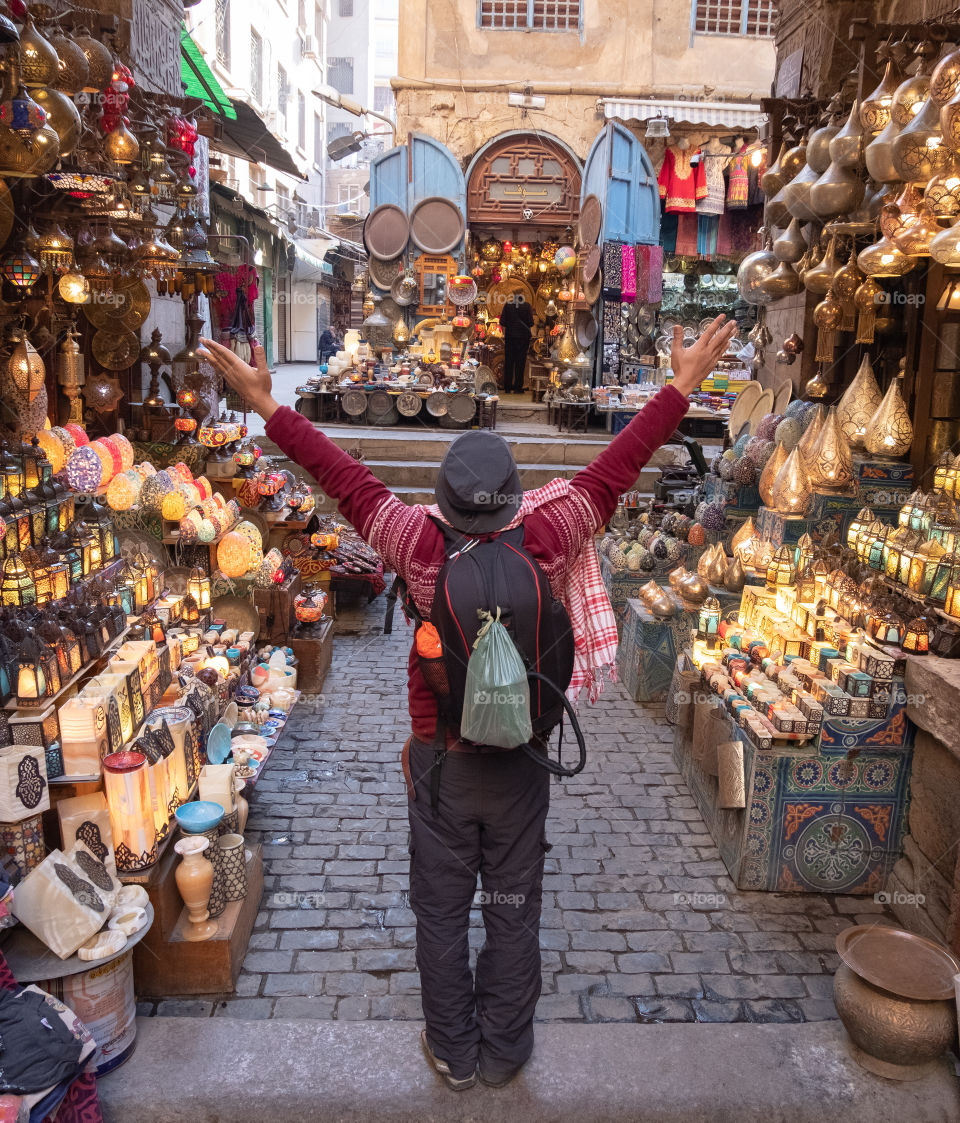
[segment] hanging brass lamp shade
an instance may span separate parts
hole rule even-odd
[[[793,180],[783,189],[783,199],[791,216],[803,222],[819,221],[819,217],[816,211],[812,209],[810,197],[812,188],[819,178],[815,170],[805,163],[803,168]]]
[[[871,455],[889,457],[902,457],[909,451],[913,437],[913,428],[910,416],[900,390],[900,378],[894,378],[881,402],[868,424],[865,440],[866,449]]]
[[[865,354],[856,375],[837,404],[837,419],[843,433],[852,446],[858,449],[864,450],[868,426],[882,399],[882,395],[874,374],[869,356]]]
[[[950,52],[941,59],[934,68],[930,81],[929,94],[930,98],[937,106],[942,107],[960,92],[960,47]]]
[[[887,63],[881,82],[863,101],[860,106],[860,121],[864,130],[871,135],[877,135],[891,120],[891,109],[894,95],[903,78],[902,72],[896,62],[891,58]]]
[[[790,263],[782,261],[775,270],[766,277],[760,284],[760,289],[772,302],[800,291],[803,286],[796,272]]]
[[[865,190],[864,181],[852,168],[833,161],[827,170],[810,188],[809,207],[821,220],[835,218],[855,211],[863,201]]]
[[[924,199],[916,214],[910,222],[904,224],[893,236],[892,241],[906,255],[914,257],[930,256],[932,240],[940,233],[941,228],[930,204]]]
[[[831,284],[838,267],[836,259],[836,237],[832,236],[823,259],[816,265],[806,271],[803,278],[803,282],[806,289],[813,294],[825,296]]]
[[[812,487],[819,490],[838,491],[848,488],[853,480],[853,473],[850,446],[838,419],[836,406],[831,406],[827,411],[818,442],[811,461],[809,474]]]
[[[795,448],[788,456],[783,466],[778,473],[772,487],[773,505],[780,514],[804,516],[809,505],[811,494],[810,482],[806,465],[799,449]]]
[[[773,245],[773,252],[781,262],[798,263],[807,251],[808,247],[807,242],[803,235],[798,219],[792,219],[786,229],[775,241]]]
[[[806,156],[807,162],[818,174],[822,174],[827,168],[831,161],[830,144],[833,139],[840,131],[840,126],[832,122],[815,130],[808,139]]]
[[[907,182],[927,181],[934,176],[951,172],[956,168],[957,158],[956,153],[945,141],[940,122],[941,109],[933,100],[928,97],[910,123],[903,128],[892,144],[892,155],[893,163],[901,179]]]
[[[867,277],[900,277],[911,271],[916,266],[916,259],[903,253],[890,238],[884,236],[860,252],[857,259],[858,266]]]
[[[860,103],[855,99],[847,120],[843,126],[830,142],[829,147],[831,162],[842,168],[849,169],[857,168],[862,163],[864,147],[864,131],[860,119]]]

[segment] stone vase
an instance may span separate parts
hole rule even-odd
[[[214,880],[214,866],[205,856],[210,844],[208,839],[201,835],[191,835],[180,839],[173,847],[182,859],[175,872],[178,889],[188,911],[189,922],[183,932],[184,939],[191,942],[198,942],[211,938],[217,930],[218,925],[210,917],[208,905]]]

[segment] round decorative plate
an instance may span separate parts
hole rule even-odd
[[[456,248],[463,240],[465,229],[464,218],[458,206],[452,201],[444,197],[436,196],[423,199],[414,206],[410,216],[410,238],[419,249],[429,254],[447,254]]]
[[[585,300],[588,304],[593,305],[599,300],[602,290],[602,272],[598,270],[591,281],[584,281],[583,291]]]
[[[94,335],[91,348],[93,357],[98,364],[106,370],[119,371],[128,369],[139,356],[140,348],[138,338],[132,331],[122,330],[117,331],[100,329]]]
[[[341,399],[341,405],[345,413],[352,417],[359,417],[366,411],[367,405],[367,394],[362,390],[350,388],[344,392]]]
[[[575,313],[574,324],[574,332],[577,344],[582,350],[590,347],[596,339],[598,334],[598,325],[596,320],[590,312],[584,311],[579,311]]]
[[[422,407],[422,400],[417,394],[409,391],[405,391],[398,396],[396,403],[396,407],[401,416],[410,418],[416,416],[420,411]]]
[[[363,242],[370,255],[384,262],[391,261],[404,253],[410,233],[409,224],[406,213],[399,207],[393,204],[382,204],[369,213],[365,221],[363,231]]]
[[[397,306],[402,307],[407,307],[417,302],[418,298],[418,287],[414,287],[407,293],[401,285],[404,280],[404,276],[400,274],[392,283],[390,287],[390,296]]]
[[[476,300],[477,292],[477,287],[476,282],[471,276],[469,285],[465,284],[461,287],[450,287],[448,291],[448,298],[455,305],[464,307],[472,303]]]
[[[447,412],[450,418],[458,423],[465,424],[471,422],[476,412],[476,406],[472,396],[466,393],[458,393],[449,396],[448,408]]]
[[[258,611],[249,598],[228,594],[213,598],[211,605],[211,614],[213,619],[223,619],[228,629],[235,629],[239,632],[252,631],[255,635],[259,630],[260,621]]]
[[[498,392],[498,387],[496,382],[493,378],[489,378],[477,383],[475,391],[476,394],[483,394],[489,396],[495,396]]]
[[[577,228],[578,234],[578,240],[582,246],[589,246],[598,242],[602,223],[602,208],[599,198],[592,194],[585,198],[581,207],[579,220]]]
[[[368,260],[368,273],[373,284],[382,290],[390,290],[391,286],[396,279],[403,274],[403,255],[387,260],[382,260],[372,256]]]
[[[445,392],[436,391],[428,396],[425,403],[427,412],[432,416],[438,418],[447,414],[449,405],[448,396]]]
[[[728,428],[731,439],[735,441],[749,420],[752,411],[762,391],[761,385],[757,382],[751,381],[739,392],[730,412],[728,423]]]
[[[774,401],[774,393],[772,389],[764,389],[756,399],[749,416],[749,429],[751,434],[755,434],[761,420],[768,414],[772,412]]]
[[[582,257],[582,276],[585,283],[593,280],[600,266],[602,255],[602,251],[598,245],[592,245],[587,249]]]
[[[782,414],[786,409],[792,397],[793,387],[790,379],[786,379],[780,387],[775,392],[774,403],[771,411],[776,414]]]
[[[393,407],[393,402],[388,392],[384,390],[375,390],[369,393],[367,400],[367,409],[368,415],[372,418],[381,417],[390,412]]]

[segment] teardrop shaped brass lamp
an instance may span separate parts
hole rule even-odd
[[[749,515],[742,525],[733,535],[731,541],[731,551],[735,558],[739,556],[741,549],[756,536],[755,526],[752,517]]]
[[[761,283],[761,289],[769,297],[771,302],[799,292],[803,286],[794,268],[790,263],[782,261],[775,270],[766,277]]]
[[[818,404],[813,416],[797,446],[806,464],[813,460],[814,451],[818,443],[826,416],[826,409],[822,404]]]
[[[934,176],[955,170],[957,157],[952,148],[946,143],[940,124],[940,107],[929,98],[922,103],[920,110],[909,124],[903,128],[892,144],[892,159],[899,176],[906,182],[925,182]]]
[[[772,509],[774,505],[772,490],[776,477],[786,461],[788,454],[782,443],[778,443],[762,472],[757,485],[764,505]]]
[[[903,78],[901,71],[895,60],[891,58],[887,63],[881,82],[862,102],[860,108],[860,120],[864,130],[875,136],[887,125],[891,118],[891,109],[894,95]]]
[[[837,418],[843,433],[853,448],[864,449],[868,426],[882,399],[882,395],[873,371],[869,356],[865,353],[857,373],[837,404]]]
[[[807,162],[819,175],[825,172],[831,161],[830,142],[840,131],[840,126],[832,122],[815,130],[808,139],[806,156]]]
[[[810,479],[812,487],[819,490],[836,491],[846,489],[853,480],[852,460],[850,446],[838,420],[837,407],[831,406],[828,410],[810,468]]]
[[[787,181],[782,170],[782,163],[787,150],[786,142],[782,142],[777,158],[761,177],[760,184],[761,188],[768,199],[772,198],[780,192]]]
[[[813,294],[825,296],[829,289],[838,267],[836,256],[836,235],[830,238],[827,250],[821,262],[806,271],[803,278],[803,282],[806,289]]]
[[[941,107],[951,100],[960,90],[960,49],[955,49],[943,57],[936,65],[931,76],[929,91],[929,97],[936,105]]]
[[[798,447],[791,452],[777,475],[772,488],[772,494],[774,506],[778,513],[786,515],[802,515],[806,513],[811,497],[810,483],[806,466]]]
[[[862,203],[865,192],[864,181],[852,168],[833,161],[825,173],[819,177],[810,189],[809,207],[821,220],[834,218],[852,212]]]
[[[816,361],[821,362],[833,362],[836,341],[836,333],[841,330],[843,318],[843,309],[834,296],[831,288],[821,302],[815,307],[813,317],[818,330],[816,353]]]
[[[787,228],[773,243],[773,251],[776,257],[782,262],[794,263],[799,262],[808,249],[808,244],[803,235],[799,221],[792,218]]]
[[[878,309],[888,299],[885,291],[876,279],[868,277],[857,290],[853,300],[858,314],[856,332],[856,343],[870,343],[874,342]]]
[[[894,234],[892,241],[902,252],[911,257],[919,257],[930,256],[932,242],[942,230],[930,204],[923,200],[917,214]]]
[[[804,138],[801,143],[787,150],[781,161],[781,171],[785,185],[791,182],[799,173],[806,163],[806,142]]]
[[[892,146],[901,128],[891,116],[884,127],[865,148],[864,159],[869,174],[877,183],[888,184],[898,182],[899,176],[892,157]]]
[[[798,175],[783,189],[783,196],[788,210],[791,215],[803,222],[818,221],[819,217],[810,205],[810,192],[813,185],[820,178],[814,169],[805,163]]]
[[[913,437],[913,428],[910,416],[900,390],[900,378],[895,378],[891,383],[886,393],[868,425],[865,440],[866,449],[871,455],[889,457],[902,457],[909,451]]]
[[[863,250],[858,254],[857,265],[867,277],[900,277],[911,271],[917,263],[917,259],[905,255],[892,240],[885,236]]]
[[[864,131],[860,119],[860,103],[855,99],[846,122],[829,144],[831,163],[837,164],[840,168],[855,169],[861,165],[864,151]]]

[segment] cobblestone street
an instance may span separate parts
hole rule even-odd
[[[672,733],[659,706],[639,706],[613,683],[595,707],[582,707],[589,757],[585,773],[553,787],[542,922],[543,990],[537,1018],[566,1021],[810,1021],[836,1017],[831,996],[835,933],[851,924],[883,920],[883,908],[868,898],[739,892],[735,889],[672,759]],[[409,634],[398,612],[393,636],[382,636],[383,598],[338,621],[328,691],[321,699],[303,698],[253,795],[246,837],[263,842],[266,878],[264,900],[235,995],[141,1003],[140,1013],[250,1018],[420,1019],[413,916],[408,906],[406,799],[398,755],[407,730],[403,677]],[[475,951],[482,941],[479,910],[475,910],[470,940]]]

